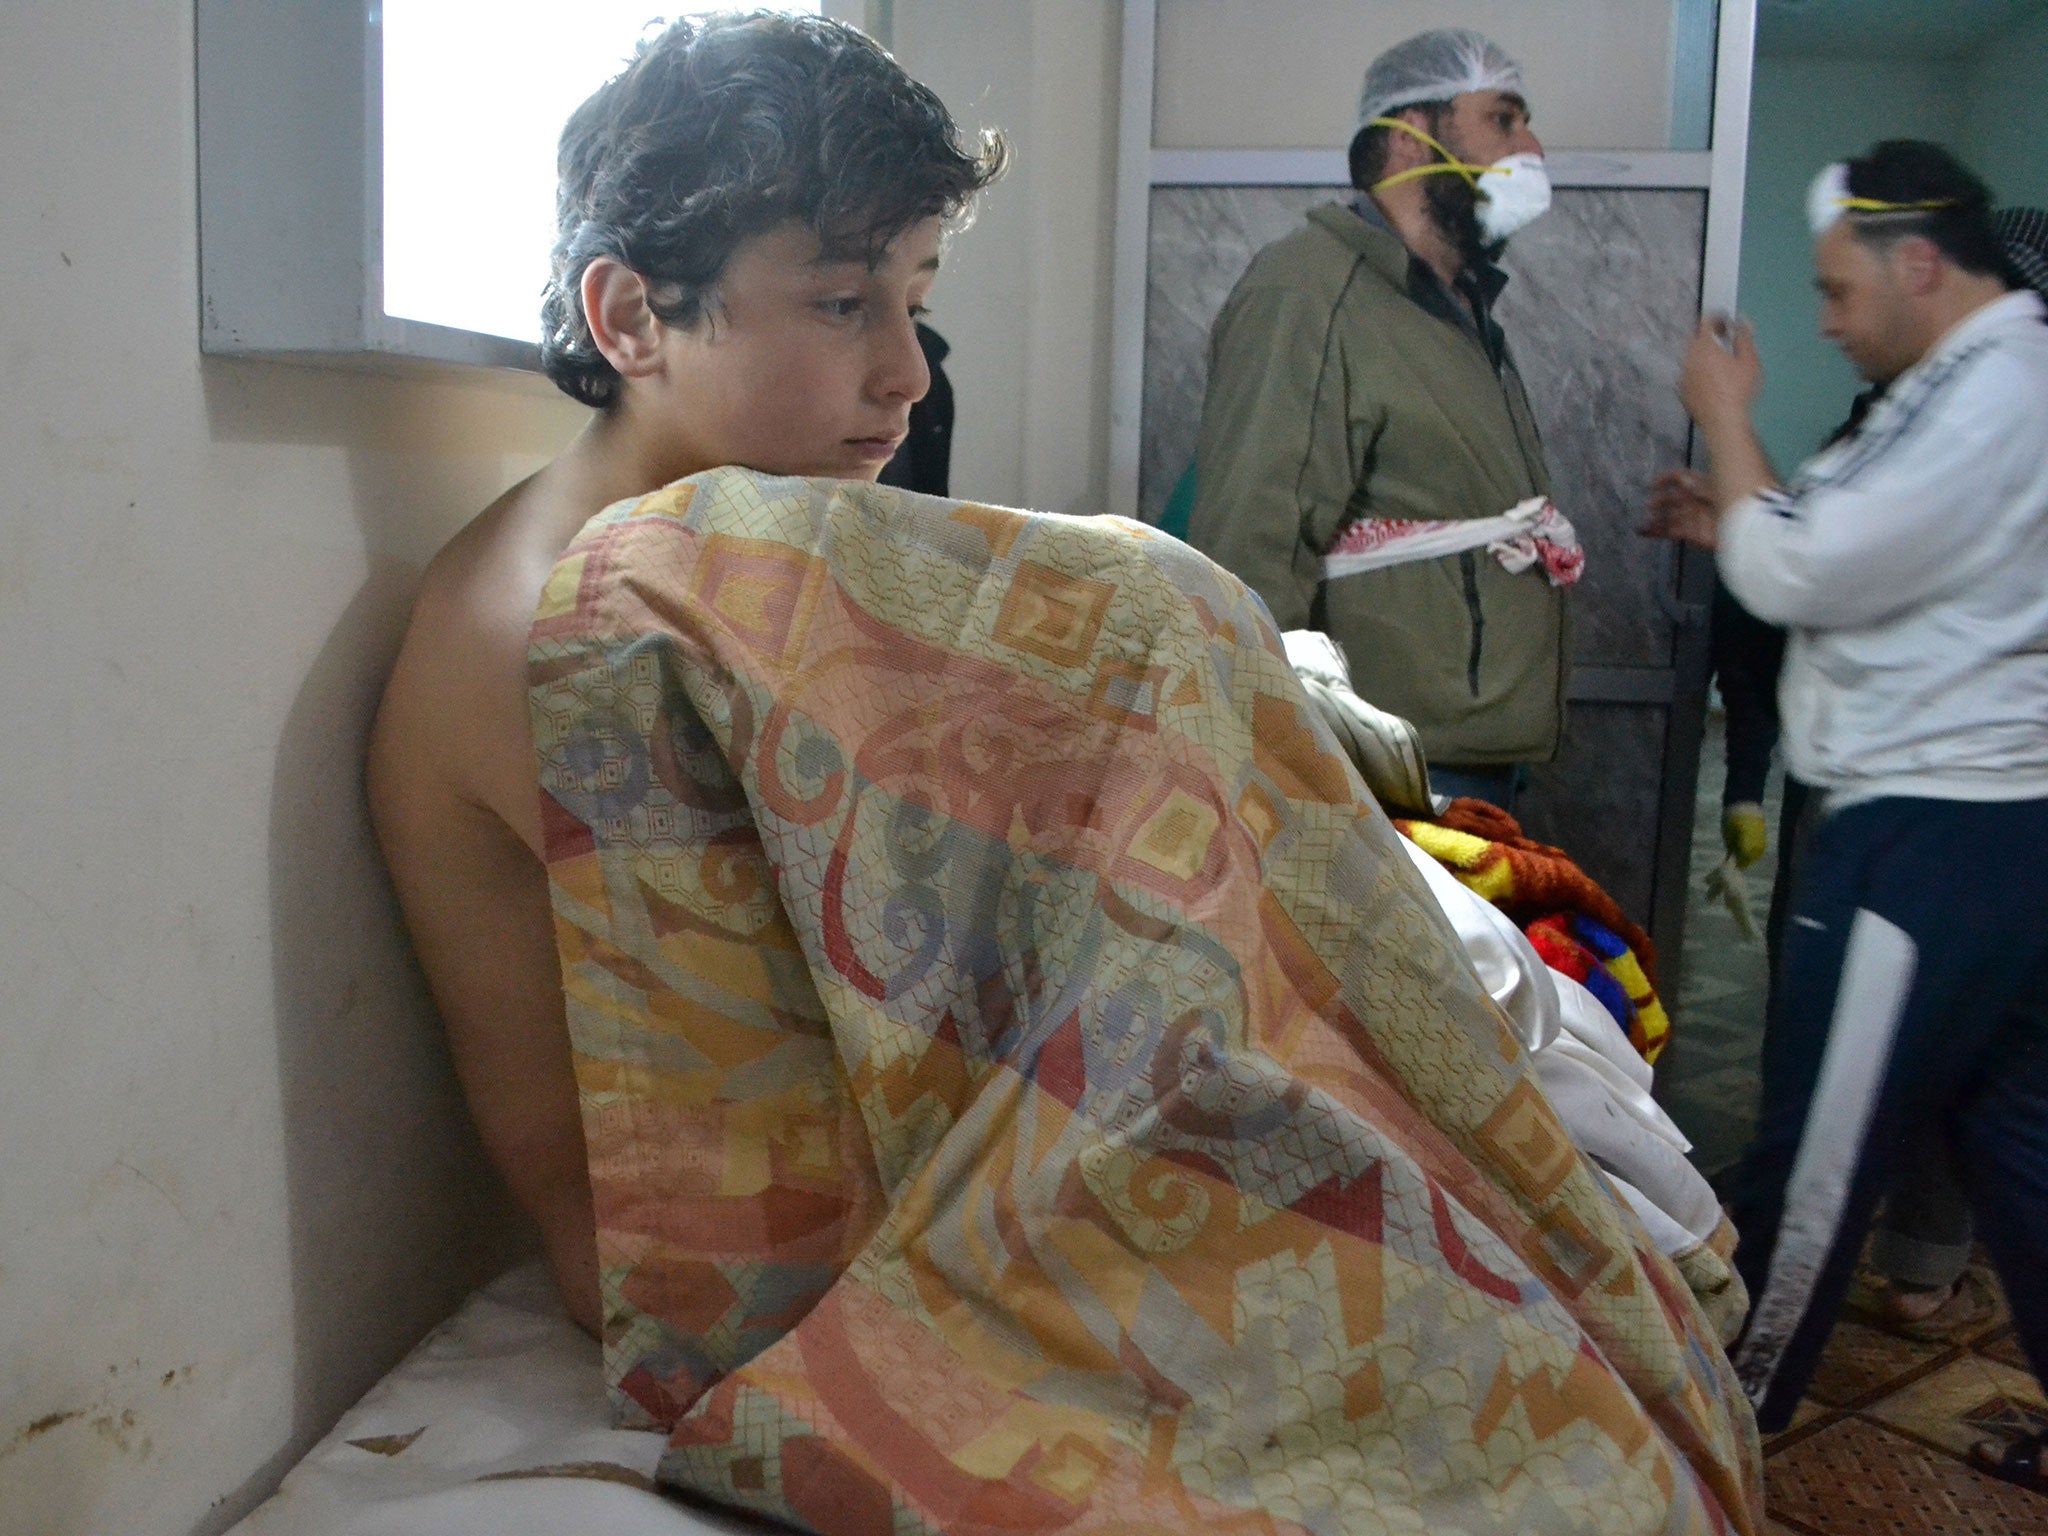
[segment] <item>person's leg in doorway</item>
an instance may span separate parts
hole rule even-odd
[[[1973,1247],[1968,1198],[1957,1180],[1944,1129],[1931,1129],[1902,1160],[1903,1171],[1897,1186],[1886,1197],[1871,1243],[1871,1266],[1886,1284],[1881,1303],[1892,1322],[1913,1325],[1928,1321],[1953,1298]],[[1769,975],[1765,1021],[1767,1031],[1775,1012],[1784,936],[1800,866],[1819,796],[1788,772],[1783,783],[1779,829],[1778,861],[1765,931]]]
[[[2017,1337],[2038,1381],[2048,1381],[2048,964],[2042,965],[1994,1044],[1984,1082],[1958,1113],[1960,1155],[1965,1178],[1973,1194],[1979,1232],[1991,1254],[2012,1311]],[[1971,1455],[1978,1465],[2008,1480],[2048,1493],[2048,1455],[2040,1434],[2008,1444],[1978,1446]]]
[[[1815,827],[1787,931],[1777,1013],[1765,1042],[1763,1105],[1758,1137],[1736,1180],[1733,1215],[1744,1238],[1736,1259],[1756,1303],[1733,1357],[1767,1433],[1786,1427],[1815,1366],[1849,1284],[1874,1207],[1895,1173],[1900,1148],[1955,1107],[1984,1069],[2000,1025],[2048,953],[2048,800],[2001,805],[1888,798],[1827,815]],[[1966,850],[1999,847],[2001,878],[1987,881]]]
[[[1961,1168],[1970,1189],[1980,1232],[2004,1283],[2022,1344],[2038,1376],[2048,1379],[2048,959],[2044,959],[1993,1041],[1980,1081],[1957,1115]]]
[[[1957,1173],[1944,1126],[1932,1126],[1904,1153],[1900,1176],[1887,1196],[1871,1240],[1870,1266],[1886,1285],[1879,1305],[1890,1322],[1909,1325],[1929,1324],[1941,1313],[1944,1326],[1955,1327],[1944,1307],[1958,1295],[1957,1287],[1969,1263],[1973,1234],[1969,1199]]]

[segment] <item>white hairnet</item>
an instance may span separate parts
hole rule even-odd
[[[1371,63],[1364,77],[1355,131],[1378,117],[1419,102],[1444,100],[1475,90],[1524,91],[1521,65],[1482,33],[1466,28],[1448,28],[1426,31],[1386,50]]]

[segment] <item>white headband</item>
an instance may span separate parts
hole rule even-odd
[[[1812,182],[1807,195],[1807,217],[1812,235],[1817,239],[1843,217],[1848,211],[1850,194],[1847,164],[1839,161],[1825,166]]]
[[[1816,239],[1849,213],[1867,216],[1898,215],[1922,215],[1961,204],[1959,199],[1935,199],[1906,202],[1894,202],[1873,198],[1855,196],[1850,189],[1848,165],[1844,162],[1835,162],[1823,168],[1813,181],[1807,196],[1807,217],[1812,232]]]

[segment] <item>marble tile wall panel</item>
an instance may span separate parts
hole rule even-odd
[[[1704,226],[1703,193],[1637,189],[1564,189],[1548,215],[1516,239],[1505,262],[1511,276],[1500,313],[1530,388],[1562,506],[1581,530],[1589,549],[1589,573],[1577,592],[1577,659],[1592,665],[1669,665],[1673,630],[1657,594],[1670,591],[1670,553],[1636,536],[1644,488],[1656,471],[1683,460],[1687,428],[1674,391],[1678,359],[1696,316]],[[1230,289],[1258,248],[1297,227],[1310,206],[1351,195],[1346,188],[1256,187],[1170,187],[1152,192],[1140,487],[1140,515],[1155,521],[1193,452],[1205,379],[1208,330]]]
[[[1587,573],[1575,593],[1577,659],[1592,666],[1670,665],[1674,627],[1658,596],[1673,592],[1673,549],[1638,536],[1648,483],[1659,471],[1684,463],[1689,424],[1675,393],[1679,363],[1697,321],[1706,203],[1702,192],[1635,189],[1568,189],[1557,192],[1551,212],[1514,239],[1502,264],[1511,276],[1498,308],[1542,429],[1559,505],[1574,522],[1588,550]]]
[[[1209,331],[1232,287],[1260,248],[1299,226],[1310,207],[1351,194],[1348,188],[1222,186],[1156,188],[1151,192],[1140,469],[1139,516],[1156,523],[1169,495],[1193,456],[1205,384]]]
[[[1572,704],[1563,750],[1554,762],[1535,766],[1516,809],[1527,836],[1562,847],[1609,892],[1633,921],[1650,926],[1654,849],[1661,791],[1661,772],[1667,716],[1663,705]]]

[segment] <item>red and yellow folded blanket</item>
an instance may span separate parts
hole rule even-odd
[[[1513,816],[1485,801],[1464,797],[1434,821],[1401,819],[1395,825],[1468,887],[1511,915],[1550,967],[1587,987],[1608,1011],[1645,1059],[1654,1064],[1668,1040],[1672,1026],[1655,988],[1655,952],[1651,940],[1563,850],[1525,837]]]

